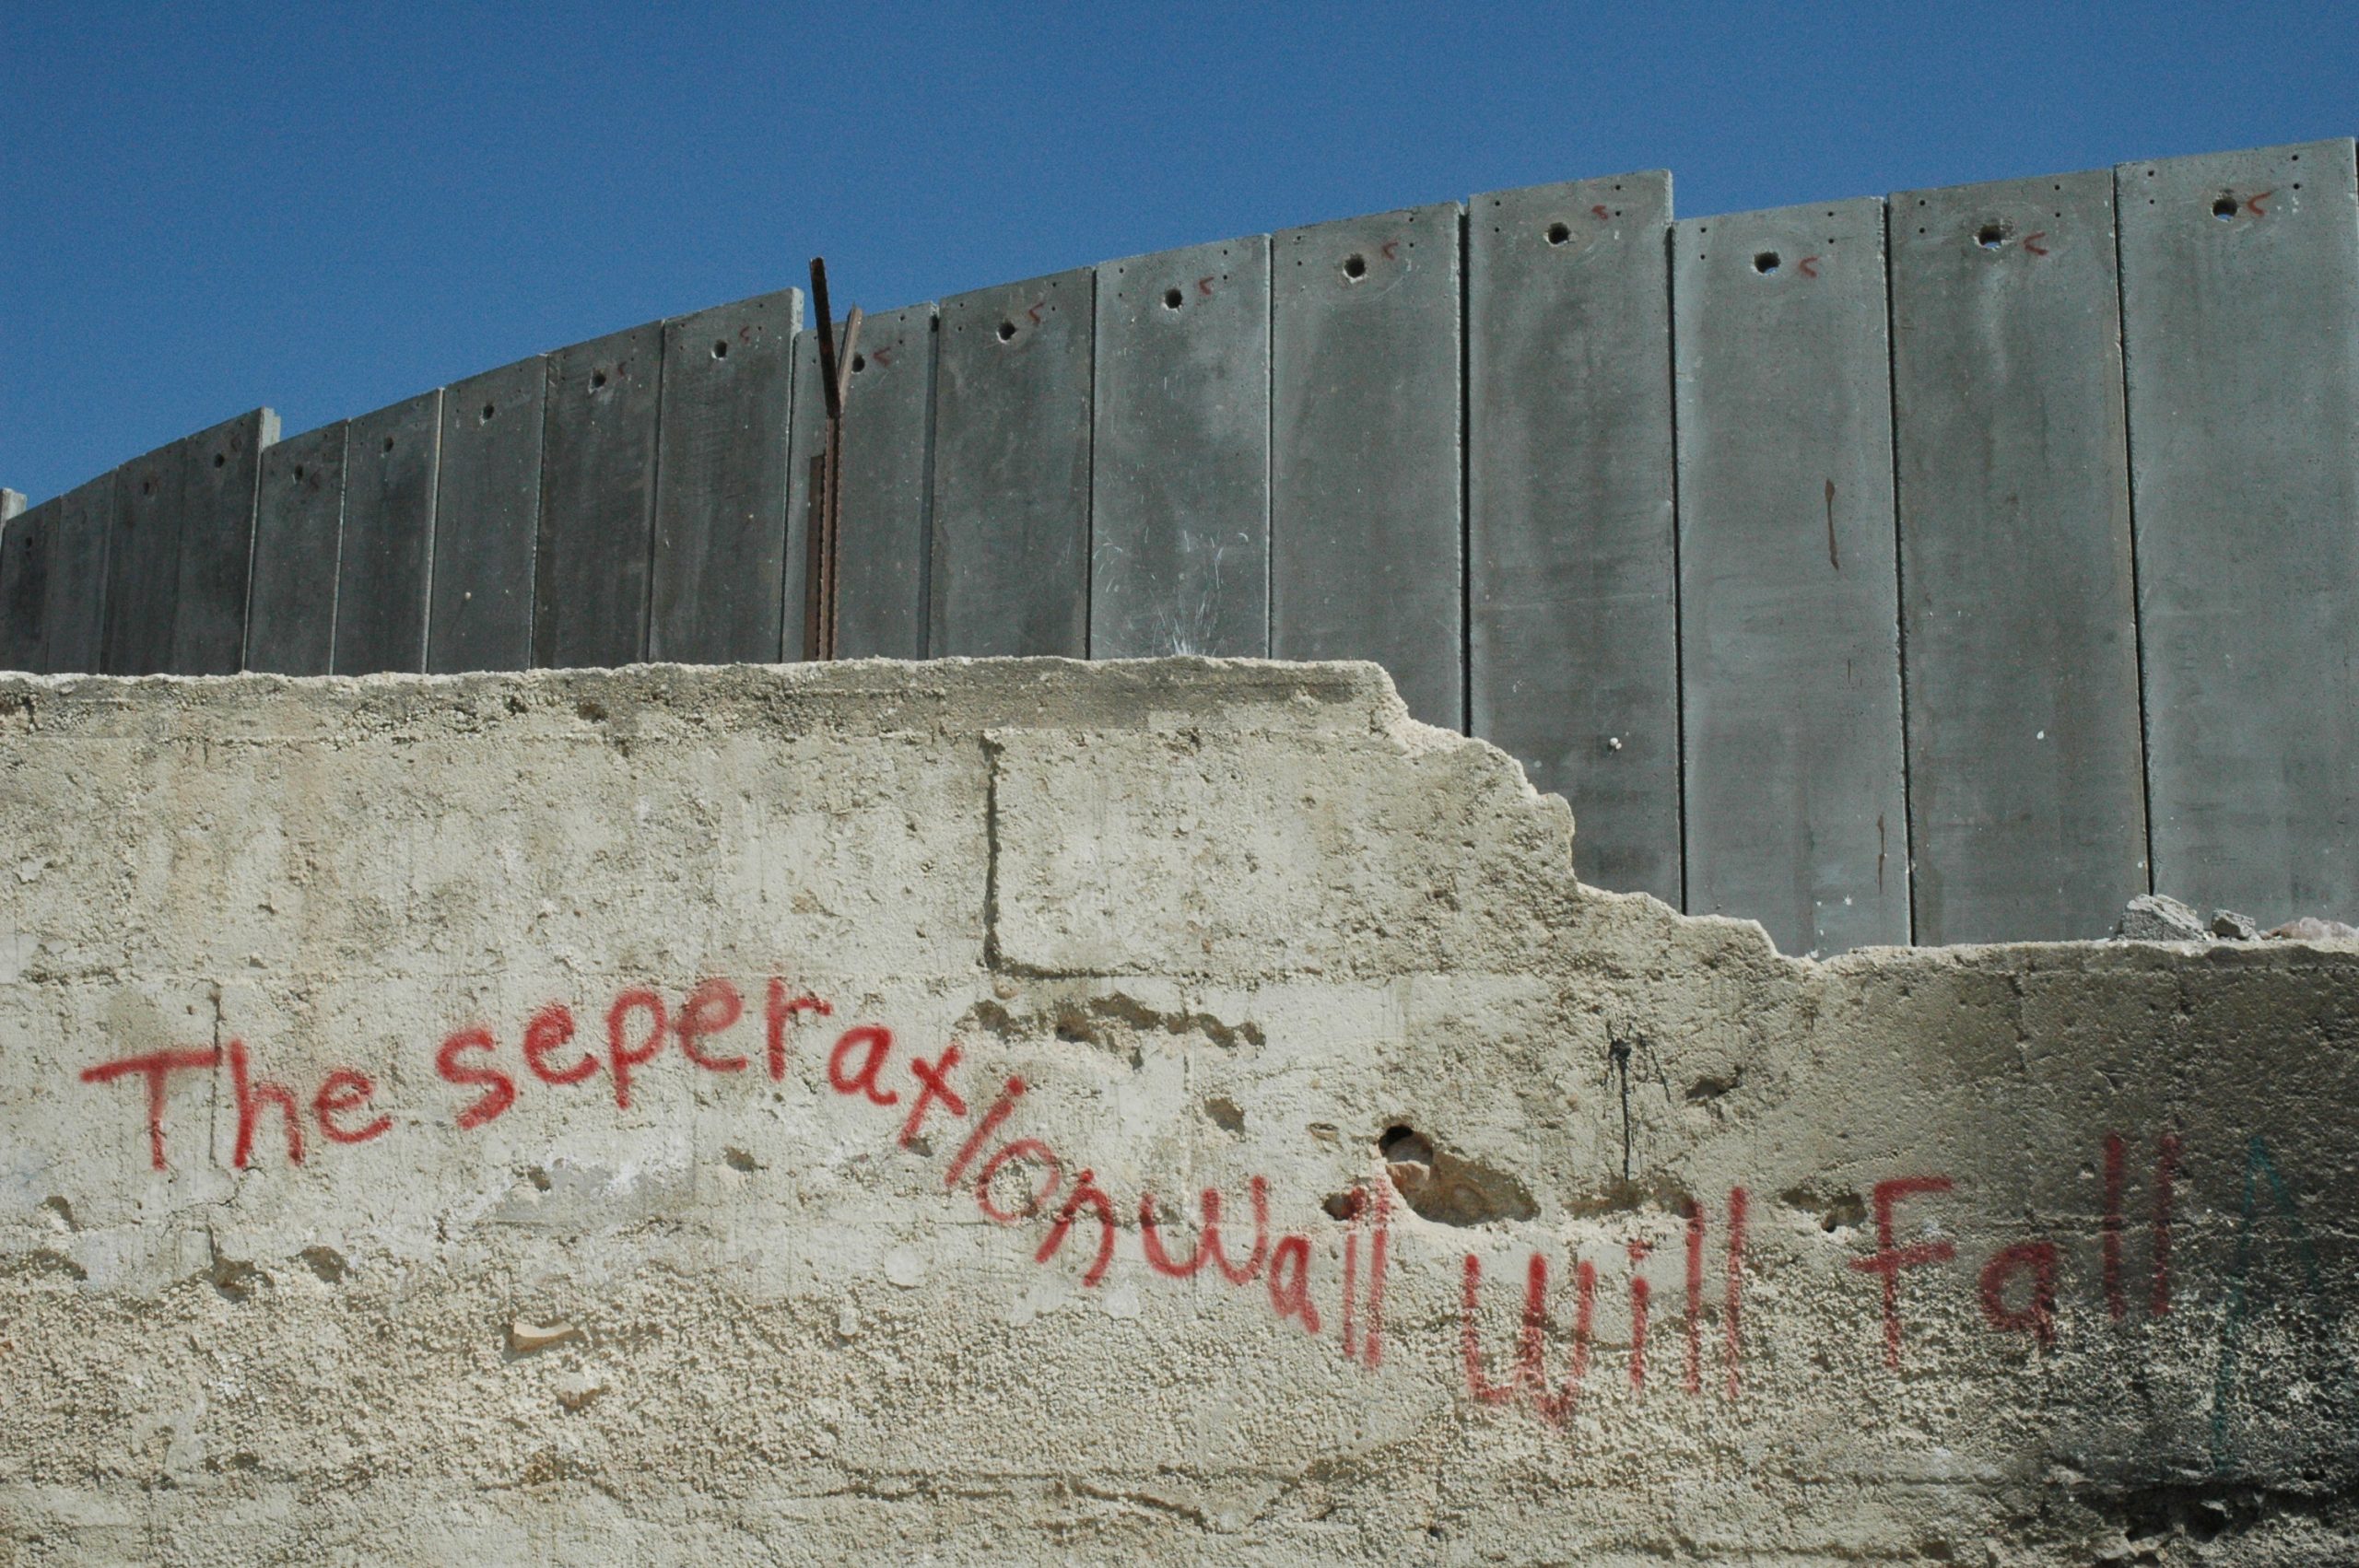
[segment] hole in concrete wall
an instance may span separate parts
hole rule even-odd
[[[1242,1133],[1245,1122],[1245,1113],[1234,1101],[1225,1097],[1215,1096],[1203,1102],[1203,1108],[1206,1116],[1215,1125],[1230,1133]]]
[[[382,451],[389,453],[393,451],[395,442],[393,437],[387,436],[382,442]]]
[[[494,418],[496,414],[496,404],[487,402],[481,410],[480,418],[483,422],[488,422]]]
[[[218,1294],[232,1302],[241,1303],[250,1299],[264,1278],[252,1263],[217,1257],[209,1272],[209,1281]]]
[[[152,476],[143,478],[141,485],[141,495],[146,496],[153,496],[155,489],[155,482]]]
[[[2239,205],[2234,196],[2224,194],[2213,201],[2211,210],[2215,218],[2224,222],[2233,219]]]
[[[1825,1195],[1804,1188],[1793,1188],[1780,1194],[1780,1201],[1790,1207],[1815,1214],[1822,1231],[1830,1234],[1841,1228],[1857,1227],[1866,1223],[1866,1206],[1860,1194],[1851,1192]]]
[[[1367,265],[1364,256],[1358,253],[1354,253],[1347,256],[1342,264],[1342,271],[1346,277],[1356,281],[1365,276],[1367,269]]]
[[[1691,1083],[1685,1092],[1685,1099],[1690,1104],[1705,1104],[1717,1099],[1733,1090],[1741,1080],[1741,1073],[1733,1073],[1725,1077],[1708,1075],[1700,1077]]]
[[[1162,303],[1167,310],[1175,310],[1180,309],[1183,299],[1182,292],[1175,287],[1167,289],[1164,294]]]
[[[1985,224],[1977,233],[1977,243],[1986,250],[1998,250],[2004,240],[2003,229],[1999,224]]]
[[[1513,1176],[1477,1161],[1461,1158],[1438,1147],[1432,1139],[1403,1124],[1389,1127],[1378,1140],[1378,1151],[1386,1163],[1388,1176],[1406,1204],[1424,1219],[1457,1226],[1470,1226],[1503,1220],[1527,1220],[1536,1217],[1538,1210],[1527,1188]]]
[[[593,372],[590,383],[593,389],[603,389],[607,383],[607,375],[604,370],[599,369]]]
[[[710,352],[713,358],[718,359],[726,358],[728,352],[729,346],[726,339],[718,339],[713,343]]]
[[[855,354],[852,360],[852,369],[856,374],[864,371],[868,363],[864,354]]]
[[[1013,321],[1003,320],[1000,324],[998,330],[999,340],[1003,343],[1012,340],[1016,333],[1016,327]]]
[[[299,483],[304,479],[306,475],[305,466],[298,463],[293,470],[293,479]]]
[[[1753,259],[1753,265],[1757,274],[1764,275],[1774,275],[1781,266],[1781,258],[1776,251],[1765,251],[1755,254]]]
[[[25,1259],[34,1273],[56,1275],[77,1281],[88,1280],[88,1270],[54,1248],[35,1248]]]
[[[1553,246],[1562,245],[1569,240],[1571,232],[1569,227],[1561,221],[1550,223],[1545,232],[1545,237],[1548,243]]]
[[[225,466],[227,459],[225,453],[216,452],[213,459],[213,465],[217,469]]]

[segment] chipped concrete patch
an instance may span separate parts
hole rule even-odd
[[[0,683],[0,822],[18,876],[0,877],[0,1534],[20,1561],[1199,1562],[2320,1562],[2354,1555],[2359,1340],[2350,1323],[2359,949],[2330,941],[1869,951],[1821,965],[1775,954],[1757,930],[1575,884],[1568,813],[1490,747],[1414,725],[1371,666],[1045,661],[317,681],[21,679]]]

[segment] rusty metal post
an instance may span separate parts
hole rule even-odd
[[[804,657],[807,661],[831,661],[836,657],[840,554],[840,499],[845,408],[863,315],[858,306],[850,310],[841,348],[836,344],[823,257],[811,259],[812,293],[817,322],[820,370],[826,414],[822,448],[811,460]]]

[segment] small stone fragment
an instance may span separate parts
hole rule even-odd
[[[2164,895],[2143,895],[2130,900],[2116,930],[2117,938],[2129,941],[2183,942],[2209,940],[2211,933],[2200,914],[2193,907]]]
[[[537,1324],[520,1318],[511,1321],[508,1330],[508,1348],[511,1354],[523,1355],[533,1354],[563,1343],[580,1340],[586,1338],[577,1327],[565,1323]]]
[[[2256,941],[2259,934],[2257,922],[2253,918],[2232,910],[2220,909],[2214,911],[2211,923],[2211,930],[2215,936],[2238,941]]]

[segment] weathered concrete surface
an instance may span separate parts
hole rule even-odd
[[[1348,1562],[1927,1560],[1970,1563],[2349,1562],[2355,1549],[2351,1203],[2359,949],[2191,942],[1870,952],[1819,965],[1778,957],[1755,929],[1575,885],[1567,812],[1489,746],[1414,725],[1372,666],[1020,661],[312,681],[9,679],[0,697],[0,1534],[19,1562]],[[1200,1190],[1221,1193],[1222,1253],[1187,1279],[1152,1262],[1138,1214],[1152,1191],[1171,1269],[1195,1258]],[[200,1065],[166,1071],[152,1150],[140,1056],[171,1049]],[[960,1095],[964,1112],[921,1095],[921,1060]]]

